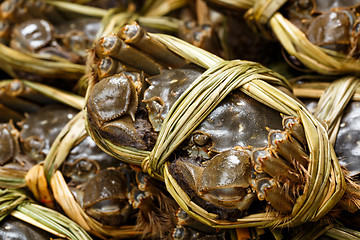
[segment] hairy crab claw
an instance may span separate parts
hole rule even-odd
[[[130,183],[122,171],[119,171],[110,169],[101,171],[88,181],[85,186],[82,198],[77,195],[78,199],[82,201],[82,206],[87,214],[105,225],[114,226],[118,226],[125,223],[129,218],[130,215],[133,210],[129,203],[127,194],[131,188]]]

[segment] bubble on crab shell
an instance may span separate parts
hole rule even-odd
[[[95,84],[91,90],[89,97],[88,104],[88,111],[92,111],[96,116],[100,122],[112,120],[123,115],[127,113],[134,119],[138,101],[138,96],[136,92],[136,87],[132,81],[127,75],[123,74],[118,74],[110,77],[106,78]]]
[[[129,182],[123,171],[109,169],[101,171],[88,181],[84,189],[83,203],[83,207],[88,215],[89,215],[103,224],[113,226],[118,226],[125,223],[128,219],[132,211],[131,205],[129,204],[127,196]]]

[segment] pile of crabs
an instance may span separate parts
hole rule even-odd
[[[6,0],[0,2],[0,47],[7,51],[14,50],[32,58],[50,63],[77,64],[84,71],[82,77],[54,76],[50,78],[37,72],[41,68],[51,68],[51,64],[34,67],[13,68],[7,56],[1,57],[0,106],[0,189],[5,190],[19,189],[36,203],[56,210],[84,228],[93,239],[288,239],[292,238],[313,239],[340,239],[334,229],[344,229],[360,239],[360,106],[358,92],[359,72],[348,72],[355,86],[351,95],[333,120],[320,114],[324,105],[313,92],[321,92],[339,77],[319,74],[309,69],[298,59],[285,51],[278,42],[266,38],[252,31],[243,18],[245,10],[218,0],[167,1],[130,0],[126,1],[39,1]],[[287,1],[279,11],[304,33],[311,43],[323,49],[360,61],[360,4],[356,1],[294,1]],[[309,132],[309,122],[303,120],[301,114],[289,114],[285,105],[276,109],[265,99],[251,93],[251,81],[262,77],[268,78],[271,89],[308,113],[326,130],[336,128],[335,137],[323,136],[325,143],[329,142],[329,154],[340,170],[336,172],[344,183],[339,191],[341,195],[319,219],[310,216],[296,224],[286,225],[297,213],[299,206],[315,178],[312,170],[322,150],[312,148],[313,137]],[[175,148],[160,160],[153,157],[159,149],[168,149],[174,136],[163,134],[186,123],[178,121],[175,126],[168,124],[183,112],[198,113],[196,106],[188,110],[184,100],[195,94],[188,89],[203,84],[217,63],[240,58],[251,65],[247,68],[260,68],[260,73],[243,77],[250,80],[244,86],[232,88],[215,104],[203,104],[210,111],[185,120],[194,123],[193,127],[185,132]],[[63,238],[68,236],[34,225],[14,213],[0,219],[0,239],[36,239]],[[151,17],[153,26],[144,20],[151,15],[152,4],[158,9],[175,1],[170,11]],[[64,180],[69,195],[59,195],[53,179],[58,172]],[[70,202],[71,198],[85,218],[81,218],[65,206]],[[41,178],[48,184],[35,190],[30,179]],[[268,222],[260,218],[260,213],[272,219],[286,219],[269,227]],[[173,23],[171,31],[154,23],[161,19]],[[306,96],[294,90],[315,83]],[[66,151],[64,158],[53,162],[52,157]],[[168,42],[161,40],[163,33],[174,36]],[[115,22],[127,14],[132,14],[126,21]],[[67,139],[72,143],[65,148],[59,146]],[[221,91],[215,87],[210,94],[221,95]],[[34,174],[34,169],[40,166],[44,172]],[[333,169],[319,174],[333,176]],[[333,194],[323,189],[324,199]],[[224,83],[231,73],[221,78]],[[248,220],[254,224],[241,225]],[[207,56],[210,63],[201,61]],[[308,228],[312,235],[304,235]],[[82,134],[71,136],[77,130]],[[111,25],[112,31],[104,31]]]

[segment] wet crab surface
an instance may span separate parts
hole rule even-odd
[[[194,201],[206,209],[219,213],[221,218],[228,219],[246,214],[256,199],[263,200],[268,203],[263,206],[283,214],[289,214],[297,197],[301,194],[306,177],[304,173],[308,165],[308,153],[306,149],[306,140],[301,122],[297,118],[281,116],[279,112],[273,110],[245,95],[240,90],[235,90],[226,97],[175,152],[175,158],[169,166],[170,173]],[[155,141],[157,133],[161,127],[164,118],[174,102],[182,93],[204,70],[193,65],[181,65],[176,68],[169,68],[160,56],[152,53],[148,54],[137,50],[136,53],[144,56],[144,63],[158,62],[152,66],[156,71],[145,70],[145,76],[136,75],[127,69],[140,68],[139,63],[135,64],[120,57],[122,50],[116,47],[125,43],[113,34],[104,37],[97,44],[93,61],[96,81],[90,92],[87,104],[88,118],[90,126],[106,139],[113,141],[117,145],[146,150],[151,150],[153,144],[147,144]],[[126,26],[120,36],[126,35],[136,36],[137,26]],[[114,69],[114,64],[104,65],[104,60],[115,62],[119,61],[123,67]],[[135,43],[128,48],[141,48]]]

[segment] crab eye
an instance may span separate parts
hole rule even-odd
[[[195,144],[199,146],[203,146],[207,144],[208,144],[211,139],[210,136],[207,135],[203,133],[198,133],[193,135],[193,140]]]

